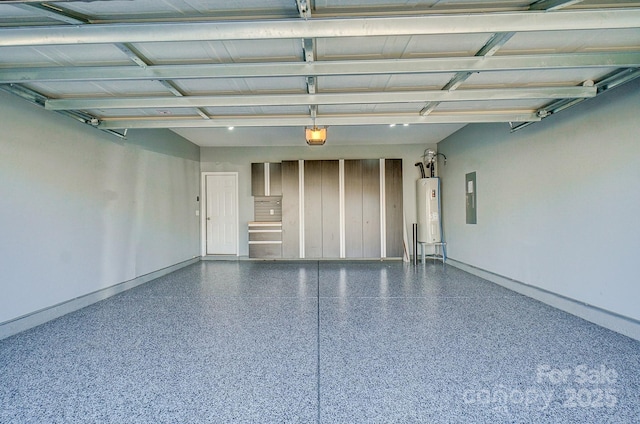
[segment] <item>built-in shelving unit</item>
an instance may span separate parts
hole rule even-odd
[[[249,238],[249,258],[282,258],[282,224],[279,222],[249,222],[248,226]]]
[[[285,161],[279,164],[252,164],[252,189],[256,221],[280,220],[280,257],[292,259],[387,258],[399,258],[403,256],[403,204],[402,159],[356,159],[352,160],[307,160]],[[259,257],[264,249],[257,249],[256,245],[268,240],[258,240],[251,234],[257,234],[258,225],[250,226],[250,257]],[[271,209],[267,209],[262,205],[270,201],[279,201],[281,217],[272,217]],[[271,212],[265,218],[263,209]],[[274,249],[267,253],[273,257]],[[278,190],[274,196],[274,186]]]

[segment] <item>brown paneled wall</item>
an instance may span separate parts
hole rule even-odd
[[[282,196],[282,258],[301,258],[300,231],[304,231],[303,258],[341,258],[340,160],[307,160],[303,163],[303,199],[300,198],[300,161],[283,161],[279,168]],[[382,235],[386,240],[386,257],[403,257],[402,159],[385,159],[384,164],[384,183],[385,205],[381,204],[381,177],[380,160],[344,160],[344,258],[382,258]],[[384,207],[386,227],[381,230],[381,213]],[[301,229],[300,214],[301,205],[303,210],[303,224]]]
[[[322,240],[323,231],[322,226],[322,161],[304,161],[304,226],[305,258],[323,258],[322,251],[323,251]]]
[[[380,199],[380,160],[362,160],[363,174],[363,258],[381,258],[381,231],[380,212],[381,208]],[[402,185],[397,190],[402,193]]]
[[[363,240],[363,161],[359,160],[345,160],[344,165],[345,195],[345,255],[349,258],[360,258],[364,257]]]
[[[322,163],[322,179],[321,188],[322,194],[321,198],[322,212],[322,258],[340,258],[340,193],[339,164],[339,160],[324,160]]]
[[[389,159],[385,161],[385,204],[386,226],[386,257],[399,257],[403,256],[403,216],[402,181],[402,159]]]
[[[300,201],[299,172],[299,161],[283,161],[281,165],[282,191],[282,256],[285,258],[300,258],[300,217],[299,213]]]

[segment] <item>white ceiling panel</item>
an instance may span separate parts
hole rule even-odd
[[[245,78],[244,80],[246,85],[251,93],[272,93],[276,91],[285,92],[299,92],[304,86],[306,81],[302,78],[288,77],[264,77],[262,78]]]
[[[452,34],[450,35],[423,35],[395,37],[353,37],[344,39],[340,38],[330,38],[318,39],[317,43],[318,59],[323,60],[370,59],[394,59],[423,57],[462,56],[473,56],[485,44],[492,34],[476,34],[472,36],[464,34]]]
[[[350,7],[354,7],[389,6],[387,7],[396,6],[414,7],[420,5],[424,7],[431,7],[443,0],[367,0],[350,0],[346,5],[344,1],[336,0],[315,0],[315,6],[319,9],[326,7],[334,8],[347,6]]]
[[[318,106],[318,112],[322,114],[330,115],[339,114],[367,114],[375,112],[375,104],[353,104],[349,105],[322,105]]]
[[[379,59],[400,58],[406,49],[411,37],[405,36],[400,37],[352,37],[341,39],[329,38],[317,39],[317,51],[319,60],[369,59]]]
[[[406,113],[416,113],[421,109],[421,105],[418,103],[399,103],[395,104],[365,104],[343,105],[323,105],[319,106],[319,112],[330,115],[341,114],[359,113],[362,114],[383,114]]]
[[[223,63],[273,61],[300,61],[302,56],[300,49],[301,44],[300,40],[282,40],[278,44],[270,40],[234,40],[228,41],[178,42],[174,43],[141,43],[135,44],[135,48],[153,64],[196,63]]]
[[[533,72],[520,71],[516,72],[505,71],[501,72],[485,72],[475,73],[469,77],[461,88],[480,88],[507,87],[564,86],[578,85],[589,79],[598,80],[613,70],[612,68],[594,68],[590,69],[550,70],[540,70]]]
[[[0,47],[0,65],[21,66],[76,66],[99,65],[124,65],[132,63],[127,56],[113,45],[109,44],[103,45],[103,44],[90,46],[92,47],[71,45],[59,46],[10,47]]]
[[[270,78],[256,78],[252,79],[244,78],[224,78],[204,79],[174,80],[174,83],[187,94],[194,95],[221,94],[251,94],[277,92],[278,93],[306,93],[306,84],[304,78],[278,77],[280,78],[272,77]]]
[[[389,0],[377,0],[373,1],[365,0],[361,0],[349,1],[348,4],[340,0],[315,0],[315,9],[320,13],[325,13],[329,11],[336,13],[340,11],[344,13],[355,13],[360,9],[366,9],[360,13],[398,13],[410,11],[423,13],[428,12],[436,13],[444,11],[472,11],[479,8],[483,11],[526,9],[531,3],[531,1],[521,0],[422,0],[401,0],[397,1]]]
[[[5,21],[9,23],[14,19],[24,20],[28,19],[32,19],[34,14],[22,8],[18,5],[10,4],[0,4],[0,22]]]
[[[28,18],[33,16],[33,13],[31,13],[27,10],[21,9],[12,4],[0,4],[0,16],[2,16],[2,20],[5,20],[9,22],[13,19]]]
[[[264,107],[256,106],[250,107],[210,107],[205,109],[211,116],[240,116],[269,115],[297,115],[304,116],[308,114],[309,110],[308,106],[274,106]]]
[[[517,110],[528,111],[534,111],[550,103],[553,100],[538,99],[540,100],[504,100],[457,102],[441,102],[435,110],[439,112],[450,111],[458,111],[463,112],[480,110],[488,112],[493,111],[513,111]]]
[[[156,81],[120,81],[116,83],[105,81],[99,82],[90,82],[64,83],[52,82],[27,84],[28,87],[52,98],[111,96],[163,96],[170,95],[166,88],[165,88]]]
[[[89,109],[86,112],[102,118],[113,118],[117,117],[124,118],[135,118],[139,116],[162,119],[191,117],[195,119],[203,119],[197,113],[195,109],[189,108],[160,108],[156,109]]]
[[[565,31],[560,35],[556,32],[516,33],[497,54],[556,53],[564,53],[615,50],[636,50],[640,45],[640,28],[632,29],[600,30],[576,31]]]
[[[137,17],[149,19],[170,15],[178,17],[184,17],[209,16],[217,14],[223,14],[230,11],[276,10],[289,9],[295,10],[295,3],[285,0],[235,0],[231,2],[223,0],[208,1],[204,0],[113,0],[109,1],[61,3],[63,7],[86,15],[99,17],[103,19],[128,19],[133,15]]]
[[[427,74],[391,75],[388,80],[385,88],[389,91],[399,91],[408,89],[425,90],[437,90],[442,88],[455,75],[448,73],[446,74]]]
[[[325,92],[348,91],[354,92],[361,91],[390,91],[407,89],[411,88],[420,89],[441,89],[455,74],[431,74],[409,75],[383,75],[361,76],[338,76],[318,77],[318,86],[321,91]]]

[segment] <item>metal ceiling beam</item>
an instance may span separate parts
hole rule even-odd
[[[31,89],[17,85],[0,85],[0,90],[2,90],[22,98],[27,101],[39,106],[44,106],[46,102],[47,97]],[[58,113],[71,118],[94,128],[98,128],[100,120],[96,117],[79,111],[69,111],[65,110],[56,112]],[[116,136],[125,140],[126,138],[127,129],[124,130],[124,133],[120,133],[112,129],[100,128],[99,129],[104,132]]]
[[[408,114],[385,115],[371,114],[347,115],[320,115],[316,117],[315,122],[318,126],[380,125],[401,124],[439,124],[454,123],[458,124],[496,122],[524,122],[540,120],[535,114],[527,111],[515,111],[500,113],[440,113],[427,116],[419,116],[414,113]],[[168,119],[164,118],[154,119],[103,119],[97,128],[108,130],[142,128],[223,128],[232,126],[237,128],[242,127],[276,127],[299,126],[313,126],[315,121],[309,116],[297,116],[286,115],[282,116],[253,116],[218,118],[209,120],[193,119]]]
[[[492,56],[512,38],[515,34],[515,32],[506,32],[504,33],[497,33],[493,34],[490,38],[485,44],[475,55],[479,57],[483,56],[487,57]]]
[[[0,28],[0,46],[13,46],[83,44],[224,40],[283,39],[419,35],[484,33],[637,28],[640,26],[640,9],[623,9],[566,11],[560,13],[548,13],[535,11],[500,13],[436,15],[397,17],[332,19],[214,22],[115,24],[100,24],[73,26],[59,26]]]
[[[504,33],[494,33],[485,44],[475,55],[477,57],[488,57],[492,56],[514,36],[515,32],[508,32]],[[470,72],[457,72],[441,90],[455,90],[469,78],[474,73]],[[438,102],[430,102],[423,107],[419,112],[422,115],[427,115],[435,110],[438,106]]]
[[[456,101],[477,101],[581,98],[587,98],[596,96],[596,87],[573,87],[564,87],[514,88],[504,89],[473,89],[453,91],[440,90],[424,91],[333,93],[309,94],[240,95],[195,96],[175,97],[100,98],[54,99],[47,100],[45,107],[50,110],[163,108],[261,106],[316,105],[365,104],[401,103],[420,103],[426,101],[451,102]]]
[[[37,14],[51,19],[70,24],[84,24],[89,22],[85,17],[74,16],[71,12],[45,4],[27,4],[23,3],[21,4],[12,4],[13,7],[28,11],[28,12]]]
[[[529,10],[545,10],[549,11],[558,10],[581,2],[584,0],[539,0],[534,3],[530,6]]]
[[[302,40],[303,60],[308,63],[315,62],[316,56],[315,39],[311,38],[306,38]],[[306,20],[311,19],[311,11],[313,7],[312,0],[296,0],[298,10],[300,17]],[[309,75],[305,77],[307,88],[307,93],[313,95],[317,93],[317,77]],[[317,116],[318,112],[318,104],[309,104],[309,114],[314,121]]]
[[[640,51],[623,52],[517,55],[482,57],[459,57],[412,59],[353,60],[337,61],[258,63],[199,64],[177,65],[150,65],[145,68],[136,66],[109,66],[0,68],[0,84],[36,82],[140,80],[219,78],[282,77],[352,75],[401,74],[506,71],[561,69],[599,67],[640,67]]]
[[[138,52],[134,51],[133,47],[127,43],[116,43],[115,46],[121,51],[132,61],[137,65],[142,68],[147,68],[149,65],[148,61],[139,54]]]
[[[598,95],[604,92],[629,82],[640,77],[640,69],[636,68],[630,68],[628,69],[619,69],[606,76],[601,80],[594,84]],[[536,115],[543,119],[576,105],[587,99],[582,99],[567,99],[554,101],[536,111]],[[535,123],[536,121],[526,122],[517,125],[511,125],[511,132],[515,132]]]
[[[16,5],[16,7],[33,12],[34,11],[41,15],[70,24],[81,25],[90,23],[88,19],[81,19],[76,17],[70,12],[66,10],[46,4],[36,5],[23,5]],[[128,43],[115,43],[114,45],[126,55],[131,60],[137,65],[142,68],[147,68],[150,62],[143,57]],[[159,82],[173,94],[180,97],[184,95],[170,80],[160,80]],[[197,108],[196,111],[203,119],[210,119],[206,112]],[[74,113],[70,109],[68,113]]]
[[[150,62],[139,53],[130,45],[126,43],[116,43],[115,46],[131,59],[135,64],[144,69],[148,67]],[[176,86],[172,81],[168,80],[158,80],[158,82],[176,97],[183,97],[184,93],[180,90]],[[204,110],[197,108],[196,111],[203,119],[211,119]]]
[[[306,19],[312,18],[311,17],[311,5],[309,1],[305,0],[296,0],[297,8],[298,8],[298,12],[301,18]]]
[[[166,80],[157,81],[166,88],[170,92],[175,96],[169,99],[184,98],[184,94],[181,90],[177,88],[173,82]],[[204,119],[210,119],[207,113],[203,109],[196,107],[195,109],[198,114]],[[80,108],[72,108],[66,110],[77,109],[82,109]],[[46,109],[46,102],[45,107]]]
[[[303,39],[302,41],[303,53],[303,57],[305,62],[313,62],[316,60],[315,49],[315,40],[313,39]]]

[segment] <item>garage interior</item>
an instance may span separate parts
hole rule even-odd
[[[11,1],[0,1],[0,192],[1,198],[0,398],[2,422],[632,422],[639,415],[637,393],[640,330],[635,255],[640,250],[638,108],[640,96],[640,1],[568,0],[282,1]],[[299,199],[287,215],[288,196],[281,194],[283,237],[278,259],[251,257],[251,246],[275,241],[253,236],[274,208],[257,218],[257,201],[272,206],[273,193],[253,192],[255,164],[277,164],[296,168],[284,188]],[[412,224],[420,220],[415,184],[429,151],[432,177],[438,179],[442,244],[422,246],[440,257],[413,262]],[[233,179],[234,222],[227,251],[209,237],[207,177],[226,176]],[[307,141],[310,130],[326,131],[320,146]],[[373,178],[361,177],[368,164],[374,164]],[[355,203],[358,229],[348,219]],[[367,186],[376,202],[367,204]]]

